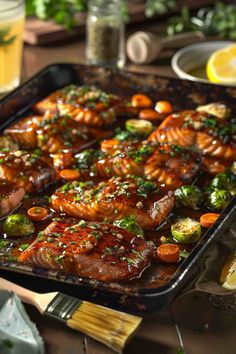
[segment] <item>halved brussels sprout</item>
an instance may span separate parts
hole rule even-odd
[[[217,210],[221,210],[225,209],[227,205],[228,205],[232,198],[232,195],[226,190],[220,190],[216,189],[210,193],[209,194],[207,199],[208,205],[211,209]]]
[[[198,187],[193,185],[182,186],[179,188],[175,190],[175,195],[178,202],[182,205],[186,207],[188,207],[194,210],[197,210],[203,198],[202,193]]]
[[[141,119],[128,119],[125,124],[127,131],[132,132],[130,133],[135,134],[145,136],[149,135],[152,131],[153,129],[153,124],[149,121]]]
[[[232,196],[236,195],[236,175],[232,174],[234,173],[229,173],[223,172],[225,173],[220,173],[216,175],[213,179],[210,184],[210,187],[211,189],[226,190],[231,193]]]
[[[34,232],[34,226],[30,219],[26,216],[22,214],[12,214],[6,218],[3,224],[3,230],[7,235],[12,236],[25,236],[30,234]]]
[[[186,217],[188,218],[183,218],[179,219],[176,223],[171,226],[171,232],[174,239],[182,243],[187,244],[196,242],[200,239],[201,235],[201,226],[199,222],[193,219]]]
[[[214,102],[216,103],[211,103],[206,105],[198,106],[196,110],[200,112],[205,112],[214,116],[218,118],[219,119],[228,119],[231,113],[231,109],[224,104],[223,104],[219,102]]]

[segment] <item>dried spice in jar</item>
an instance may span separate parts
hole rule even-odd
[[[91,0],[89,3],[89,10],[87,18],[87,45],[86,54],[88,62],[91,64],[106,66],[117,66],[122,67],[125,61],[124,42],[124,24],[121,13],[120,2],[119,0]]]

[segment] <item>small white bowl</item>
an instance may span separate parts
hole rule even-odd
[[[187,46],[183,48],[176,52],[172,58],[171,63],[172,68],[177,75],[181,78],[200,82],[209,83],[209,80],[195,76],[189,74],[192,70],[200,68],[205,66],[209,58],[214,51],[221,49],[235,42],[231,41],[211,41],[198,43]]]

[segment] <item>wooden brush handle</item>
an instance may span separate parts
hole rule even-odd
[[[57,294],[57,292],[50,293],[46,294],[39,294],[31,291],[22,287],[2,278],[0,278],[0,290],[7,290],[12,291],[18,295],[23,302],[36,306],[38,310],[42,313],[44,312],[48,305],[51,301]]]

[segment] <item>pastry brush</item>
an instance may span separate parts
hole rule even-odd
[[[33,292],[6,280],[0,277],[0,290],[9,290],[14,292],[20,297],[23,302],[30,304],[36,307],[40,313],[62,322],[68,326],[85,334],[106,345],[119,353],[120,353],[131,336],[139,326],[142,320],[142,318],[105,307],[75,298],[58,292],[54,292],[43,294]]]

